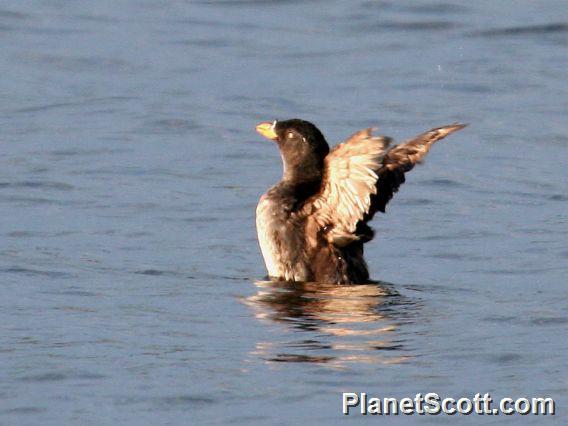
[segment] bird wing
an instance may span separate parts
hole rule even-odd
[[[357,239],[355,232],[358,223],[371,208],[371,196],[375,194],[377,190],[376,185],[378,177],[377,172],[381,166],[381,162],[390,141],[386,136],[372,136],[372,129],[368,128],[355,133],[343,143],[336,146],[325,158],[323,180],[320,192],[307,202],[304,208],[304,214],[312,215],[319,228],[323,230],[328,241],[338,246],[344,246]]]
[[[387,203],[405,180],[404,175],[423,159],[434,142],[466,126],[461,124],[454,124],[433,129],[388,150],[391,139],[384,136],[372,136],[372,129],[366,129],[356,133],[343,143],[336,146],[325,158],[324,173],[321,190],[304,205],[303,214],[311,215],[329,242],[339,247],[343,247],[361,238],[360,230],[371,234],[367,241],[372,238],[372,231],[368,227],[360,225],[369,221],[377,210],[383,212]]]
[[[461,124],[455,123],[455,124],[434,128],[415,137],[391,148],[383,158],[381,167],[377,171],[378,177],[376,193],[372,197],[371,208],[365,217],[365,221],[370,220],[376,211],[385,212],[386,206],[392,198],[394,194],[405,181],[405,174],[414,168],[414,166],[422,161],[434,143],[450,134],[467,126],[467,124]]]

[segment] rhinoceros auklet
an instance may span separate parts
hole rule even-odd
[[[390,138],[383,136],[373,136],[370,128],[359,131],[331,150],[321,132],[311,123],[297,118],[285,121],[263,122],[256,126],[257,132],[277,143],[283,160],[283,179],[261,197],[256,210],[256,224],[259,243],[269,276],[274,280],[297,281],[310,281],[343,284],[362,283],[369,281],[369,274],[363,255],[363,244],[371,240],[375,232],[367,225],[376,211],[385,212],[386,205],[405,180],[405,174],[421,161],[435,142],[454,132],[463,128],[465,124],[453,124],[432,129],[398,145],[389,148]]]

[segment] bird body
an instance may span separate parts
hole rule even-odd
[[[341,284],[363,283],[369,280],[368,268],[363,256],[363,244],[371,240],[375,234],[368,224],[376,211],[385,211],[385,206],[404,181],[404,174],[424,157],[433,143],[465,125],[457,124],[433,129],[389,150],[390,138],[372,135],[372,129],[366,129],[356,133],[330,151],[324,137],[314,125],[306,121],[294,119],[272,123],[264,122],[257,125],[257,131],[278,144],[283,159],[283,176],[281,181],[272,187],[261,197],[256,210],[256,224],[259,243],[268,273],[271,279],[290,281],[310,281]]]

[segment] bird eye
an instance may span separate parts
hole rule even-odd
[[[287,136],[289,140],[290,139],[293,138],[294,135],[293,132],[288,132]]]

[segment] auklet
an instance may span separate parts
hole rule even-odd
[[[257,133],[277,143],[283,162],[282,180],[272,187],[260,198],[256,211],[256,224],[259,243],[269,277],[273,280],[351,284],[369,282],[368,268],[363,256],[363,245],[374,237],[374,231],[367,225],[377,211],[384,212],[387,204],[405,181],[405,174],[421,161],[435,142],[466,126],[458,123],[432,129],[398,145],[390,147],[391,138],[384,136],[373,136],[372,127],[359,131],[331,150],[320,130],[310,122],[298,119],[262,123],[256,126]]]

